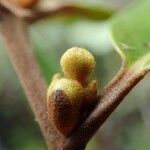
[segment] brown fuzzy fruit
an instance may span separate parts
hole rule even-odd
[[[62,78],[63,79],[54,80],[50,85],[48,89],[47,97],[48,115],[50,122],[54,128],[62,134],[66,136],[70,135],[77,125],[79,121],[79,114],[83,99],[83,89],[81,85],[76,81],[70,79]]]
[[[94,67],[95,67],[95,63],[96,63],[94,58],[92,54],[86,50],[87,49],[74,47],[65,52],[61,58],[61,60],[60,62],[62,70],[66,77],[69,78],[79,81],[80,83],[85,81],[91,72]]]

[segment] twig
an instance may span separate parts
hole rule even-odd
[[[31,23],[33,23],[42,19],[49,17],[51,17],[63,15],[71,15],[82,16],[95,20],[102,20],[106,19],[112,15],[113,11],[109,11],[103,8],[95,7],[83,6],[72,3],[65,3],[65,4],[61,2],[58,3],[58,2],[51,1],[47,2],[43,1],[43,3],[36,8],[31,10],[29,9],[25,9],[15,5],[11,2],[6,0],[0,0],[0,5],[2,5],[9,10],[18,17],[19,17],[26,20]]]
[[[25,18],[30,22],[35,22],[39,20],[43,19],[47,17],[52,17],[57,16],[68,15],[70,16],[74,15],[80,17],[84,17],[95,20],[104,20],[108,18],[112,15],[113,11],[109,11],[103,8],[97,7],[88,6],[73,4],[75,3],[69,3],[63,4],[65,3],[53,3],[49,1],[45,8],[43,5],[36,10],[34,11],[34,15],[30,15],[32,16]]]
[[[124,67],[118,74],[108,85],[99,96],[99,103],[90,115],[78,128],[71,137],[69,137],[65,144],[64,149],[62,150],[83,150],[85,147],[87,143],[96,132],[99,128],[106,120],[116,108],[120,103],[123,99],[139,81],[145,76],[148,71],[149,70],[145,70],[140,72],[136,72],[133,67],[131,70]],[[80,149],[78,148],[81,147]]]
[[[57,150],[61,143],[59,144],[61,137],[58,138],[59,135],[52,129],[47,117],[47,111],[46,96],[47,86],[41,75],[41,73],[37,65],[37,63],[34,56],[33,57],[32,48],[30,43],[28,40],[27,31],[27,27],[25,22],[9,12],[5,9],[0,8],[0,19],[1,17],[0,26],[0,30],[6,46],[7,47],[7,51],[12,62],[16,70],[21,82],[29,101],[31,105],[33,111],[35,115],[35,119],[39,124],[41,129],[50,150],[50,147]]]

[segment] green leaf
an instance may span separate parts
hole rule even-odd
[[[110,20],[111,26],[112,40],[115,47],[129,68],[130,67],[134,65],[140,70],[150,69],[150,0],[144,0],[142,1],[137,3],[129,7],[122,12],[115,16]]]

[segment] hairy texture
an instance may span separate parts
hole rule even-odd
[[[60,62],[62,70],[66,77],[69,78],[76,80],[80,82],[84,82],[88,79],[87,78],[91,72],[93,68],[94,68],[96,63],[94,58],[92,54],[86,50],[87,49],[74,47],[65,52],[61,58],[61,60]]]
[[[84,103],[85,107],[84,105],[85,109],[86,107],[90,107],[91,105],[95,105],[97,102],[97,95],[98,91],[97,88],[98,90],[97,85],[97,81],[96,80],[92,80],[92,82],[91,80],[85,88],[85,94]]]
[[[47,96],[48,109],[49,119],[54,128],[61,133],[66,136],[70,135],[75,128],[76,128],[79,121],[82,122],[89,113],[97,101],[97,84],[96,80],[91,81],[87,81],[87,78],[92,70],[95,66],[95,61],[93,55],[86,50],[82,48],[79,48],[75,47],[66,51],[61,58],[61,67],[66,77],[67,78],[62,78],[59,73],[54,75],[51,83],[48,89]]]
[[[47,86],[41,75],[40,71],[36,63],[35,57],[34,57],[32,52],[32,48],[28,39],[26,27],[26,23],[13,15],[5,9],[1,7],[0,12],[0,16],[1,20],[0,25],[0,30],[7,49],[7,51],[12,62],[16,70],[23,87],[26,94],[30,103],[35,116],[35,119],[38,123],[41,129],[46,141],[49,148],[56,149],[60,149],[62,143],[58,141],[62,141],[62,136],[61,136],[55,132],[51,126],[48,120],[47,110],[46,95]]]
[[[72,105],[75,105],[73,106],[80,109],[83,101],[84,92],[84,88],[81,85],[81,84],[74,80],[69,79],[65,78],[63,78],[61,79],[52,81],[52,82],[49,87],[48,90],[48,91],[47,95],[51,95],[51,93],[57,90],[62,90],[67,95],[68,99]]]
[[[59,74],[55,74],[57,75],[54,75],[53,79],[48,89],[47,95],[47,99],[48,113],[49,119],[54,128],[63,135],[66,136],[70,135],[73,130],[74,130],[78,123],[80,118],[80,110],[82,105],[84,93],[84,89],[83,88],[77,81],[65,78],[58,79],[60,78]]]
[[[75,128],[76,127],[78,122],[79,122],[79,112],[78,108],[77,108],[73,105],[71,103],[69,99],[64,91],[58,89],[58,90],[52,92],[48,97],[48,109],[49,119],[51,123],[55,130],[56,130],[65,136],[69,136]]]
[[[139,81],[146,75],[149,70],[146,70],[139,72],[133,68],[129,69],[125,68],[123,68],[118,74],[108,85],[99,96],[99,102],[95,108],[92,112],[87,118],[78,128],[70,137],[66,142],[63,150],[78,150],[78,147],[82,147],[79,150],[83,150],[85,147],[87,143],[96,132],[99,128],[106,120],[110,115],[116,108],[121,102],[124,98]],[[83,139],[84,140],[79,140],[79,139]]]

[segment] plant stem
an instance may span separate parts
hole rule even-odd
[[[139,81],[145,76],[148,71],[148,70],[143,71],[139,72],[135,72],[137,71],[133,69],[135,68],[128,69],[125,67],[123,67],[117,75],[106,87],[99,96],[99,102],[95,109],[93,111],[89,116],[68,139],[65,144],[63,150],[83,150],[85,147],[87,143],[106,120],[121,102],[124,98]]]
[[[27,16],[26,19],[30,21],[28,22],[35,22],[42,19],[49,17],[60,16],[64,15],[69,16],[71,15],[72,16],[84,17],[93,20],[105,20],[111,16],[114,12],[103,8],[97,7],[92,8],[92,7],[84,5],[79,5],[72,3],[63,3],[61,2],[57,3],[49,1],[46,7],[42,6],[38,9],[34,11],[33,15]]]
[[[32,52],[32,48],[30,43],[28,40],[27,31],[27,27],[25,22],[17,17],[6,10],[1,8],[0,12],[0,16],[1,20],[0,25],[0,30],[7,49],[8,54],[16,70],[23,87],[25,92],[27,96],[32,109],[35,115],[35,120],[38,122],[44,136],[49,148],[55,149],[59,149],[60,144],[56,142],[61,141],[61,137],[60,136],[58,141],[58,136],[59,136],[52,128],[48,120],[47,111],[46,96],[47,86],[43,78],[42,79],[41,73],[38,66],[35,58]]]
[[[46,141],[49,149],[56,150],[83,150],[88,142],[98,129],[106,120],[110,115],[113,112],[123,99],[131,90],[146,74],[149,71],[147,70],[137,72],[136,67],[128,68],[124,66],[119,72],[116,76],[104,89],[99,96],[99,103],[93,111],[87,118],[84,122],[79,125],[79,126],[70,137],[66,138],[60,135],[55,131],[53,129],[50,124],[48,120],[47,111],[46,96],[47,86],[44,80],[41,75],[40,71],[35,58],[32,52],[32,48],[27,35],[27,25],[25,21],[13,14],[5,8],[0,5],[0,30],[6,46],[7,47],[7,51],[12,62],[16,70],[24,89],[33,110],[36,119],[39,124]]]
[[[110,17],[114,12],[113,10],[109,10],[105,8],[94,6],[96,7],[85,5],[79,5],[75,3],[71,3],[67,2],[66,3],[62,2],[46,1],[41,1],[41,3],[37,8],[33,9],[27,9],[16,6],[13,2],[5,0],[0,0],[0,5],[2,5],[6,8],[10,10],[10,12],[11,12],[17,16],[29,22],[29,23],[33,23],[42,19],[49,17],[60,16],[64,15],[68,16],[69,15],[73,16],[84,17],[93,20],[104,20]]]

